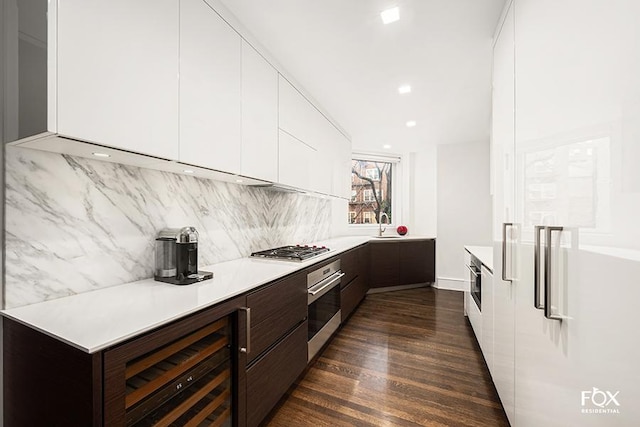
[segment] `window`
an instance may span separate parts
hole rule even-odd
[[[383,213],[387,214],[392,223],[392,186],[396,163],[398,159],[390,158],[388,162],[383,159],[369,160],[364,157],[352,160],[352,174],[351,179],[352,193],[349,205],[349,224],[377,224],[379,216]]]
[[[371,179],[371,180],[378,181],[380,180],[380,171],[377,167],[375,168],[368,168],[365,170],[366,176],[367,177]]]
[[[349,224],[351,224],[355,223],[356,217],[356,212],[354,211],[350,211],[349,214]]]

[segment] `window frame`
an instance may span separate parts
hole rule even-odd
[[[389,227],[393,227],[396,224],[402,224],[402,203],[401,182],[404,178],[402,167],[402,157],[399,155],[383,155],[374,153],[362,152],[352,152],[351,161],[355,160],[375,162],[386,162],[392,164],[391,200],[391,206],[392,218]],[[372,216],[373,223],[354,224],[349,222],[347,226],[355,232],[358,230],[378,229],[379,225]],[[349,203],[346,210],[350,209]],[[381,189],[381,193],[384,193],[384,189]],[[363,201],[364,199],[364,190],[363,192]]]

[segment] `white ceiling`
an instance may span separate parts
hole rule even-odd
[[[423,144],[433,144],[487,141],[489,136],[491,55],[492,37],[505,0],[221,0],[225,5],[265,48],[352,137],[354,149],[382,152],[384,143],[391,145],[390,152],[418,151]],[[379,13],[383,10],[396,5],[400,7],[400,21],[383,26]],[[402,84],[411,84],[413,93],[399,96],[397,89]],[[409,120],[417,121],[417,127],[407,128],[404,124]]]

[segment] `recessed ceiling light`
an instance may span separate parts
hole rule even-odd
[[[396,5],[396,7],[390,8],[385,10],[380,13],[381,17],[384,24],[388,24],[396,21],[399,20],[399,9]]]
[[[91,154],[97,157],[107,158],[111,156],[110,155],[105,153],[95,152],[94,152]]]
[[[403,85],[398,88],[399,95],[400,94],[406,94],[411,92],[411,86],[409,85]]]
[[[189,174],[193,174],[194,172],[195,171],[188,169],[183,170],[184,173]]]
[[[383,145],[383,148],[386,149],[390,149],[391,147],[391,145],[387,144]]]
[[[243,180],[241,179],[236,179],[236,183],[243,183]]]
[[[406,124],[407,127],[415,127],[417,123],[415,122],[417,121],[411,120],[409,121],[407,121]]]

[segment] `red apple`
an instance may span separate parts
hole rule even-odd
[[[404,235],[406,234],[408,230],[406,226],[402,225],[401,225],[397,227],[397,233],[400,235]]]

